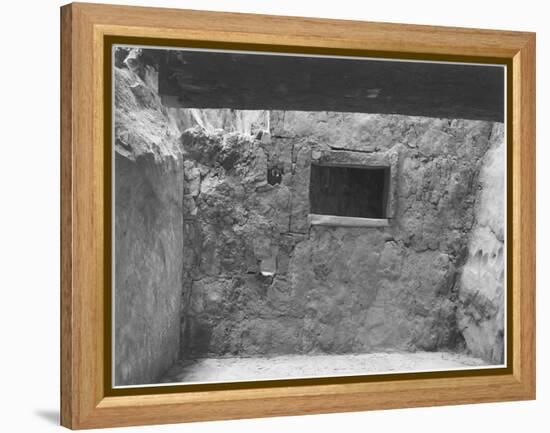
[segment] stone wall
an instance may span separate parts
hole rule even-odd
[[[259,356],[275,354],[350,353],[401,350],[466,350],[491,362],[501,362],[503,355],[503,231],[501,213],[502,169],[503,125],[488,122],[352,113],[174,109],[163,107],[157,94],[157,69],[141,60],[137,49],[117,57],[115,72],[115,385],[156,382],[177,358],[236,355]],[[392,168],[388,227],[312,227],[308,219],[311,162],[381,164]],[[266,173],[273,167],[281,173],[281,183],[269,184]]]
[[[181,137],[185,161],[184,244],[193,246],[193,254],[185,253],[185,300],[182,312],[182,357],[237,355],[246,356],[293,353],[337,353],[388,350],[465,350],[465,340],[457,319],[461,270],[469,255],[469,234],[475,222],[474,204],[478,196],[478,179],[494,126],[491,122],[438,119],[393,115],[317,112],[274,112],[270,114],[270,133],[259,130],[250,135],[220,130],[211,133],[199,127],[187,129]],[[395,210],[388,227],[325,227],[309,225],[309,168],[312,161],[355,162],[374,159],[388,162],[393,168]],[[268,168],[277,166],[282,172],[282,183],[270,185],[266,178]]]
[[[115,205],[114,249],[115,259],[114,312],[115,316],[114,385],[126,385],[156,382],[176,360],[179,354],[183,256],[184,252],[182,224],[183,170],[179,141],[180,131],[163,107],[155,93],[155,70],[142,65],[135,69],[120,64],[115,69],[115,168],[114,183]]]

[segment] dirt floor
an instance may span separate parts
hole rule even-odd
[[[162,383],[189,382],[219,382],[297,378],[327,376],[358,375],[391,372],[405,372],[459,369],[487,365],[483,360],[465,355],[442,352],[418,352],[414,353],[386,353],[364,354],[334,355],[290,355],[273,357],[241,358],[234,357],[201,359],[190,361],[184,361],[174,366],[161,381]]]

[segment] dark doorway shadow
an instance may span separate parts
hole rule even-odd
[[[40,410],[35,410],[34,414],[51,424],[58,425],[59,425],[59,412],[58,410],[48,409],[38,409]]]

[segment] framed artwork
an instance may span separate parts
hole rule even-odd
[[[527,399],[535,398],[535,35],[527,33],[72,3],[62,8],[61,236],[62,240],[61,298],[62,424],[72,429]]]

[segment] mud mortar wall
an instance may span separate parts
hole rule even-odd
[[[186,249],[184,264],[184,298],[182,317],[182,357],[238,355],[247,356],[289,353],[347,353],[386,350],[464,350],[475,346],[478,337],[464,332],[457,320],[457,310],[464,307],[460,292],[462,268],[470,255],[469,233],[475,225],[482,164],[492,142],[493,122],[350,113],[271,111],[269,133],[256,131],[252,136],[196,127],[186,130],[181,137],[185,161],[184,212],[184,245],[192,245],[192,254]],[[345,163],[374,159],[394,163],[394,213],[388,227],[322,227],[309,225],[309,168],[312,160]],[[267,180],[267,169],[275,167],[282,171],[282,183],[271,185]]]

